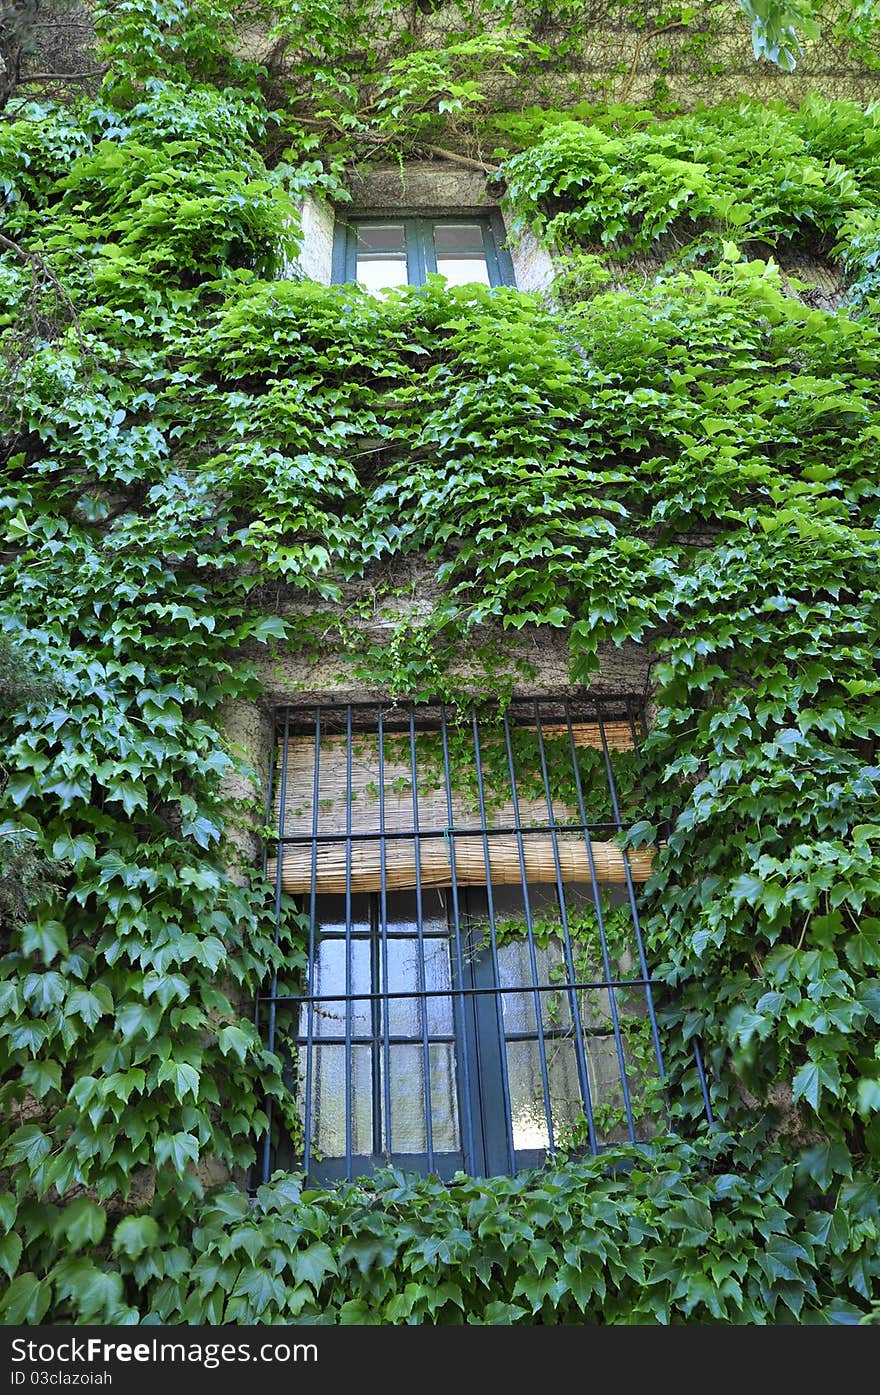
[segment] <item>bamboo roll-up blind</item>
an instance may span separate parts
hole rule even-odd
[[[317,798],[315,802],[315,738],[296,734],[287,741],[286,760],[280,751],[278,769],[284,769],[283,802],[280,781],[273,811],[283,842],[281,849],[281,886],[288,893],[328,893],[378,891],[384,882],[386,890],[408,890],[416,887],[417,858],[420,884],[426,889],[451,885],[453,878],[460,885],[521,884],[523,867],[527,882],[556,882],[558,872],[564,882],[582,883],[591,881],[590,853],[598,882],[623,883],[627,864],[610,828],[588,843],[584,831],[566,831],[565,827],[582,823],[579,808],[553,799],[551,817],[546,798],[524,797],[518,787],[516,803],[511,785],[495,772],[495,785],[484,790],[486,822],[483,833],[474,789],[460,790],[452,781],[451,804],[442,770],[416,753],[417,788],[414,796],[409,738],[385,738],[381,761],[377,733],[354,733],[351,743],[337,732],[324,735],[319,744]],[[633,749],[629,722],[606,722],[603,728],[608,751]],[[575,747],[600,746],[602,731],[593,723],[572,723],[571,736]],[[632,879],[643,881],[651,874],[652,850],[628,853]],[[541,735],[549,742],[563,737],[570,761],[569,727],[544,724]],[[270,879],[277,879],[278,861],[271,857],[266,868]],[[548,824],[561,826],[554,836]]]
[[[453,880],[452,862],[454,857],[456,884],[473,886],[522,884],[519,841],[515,835],[497,834],[487,836],[485,849],[481,834],[452,834],[449,838],[420,839],[419,865],[421,886],[426,889],[450,886]],[[382,853],[379,839],[351,843],[350,885],[353,892],[370,892],[382,889]],[[343,893],[347,887],[345,842],[317,843],[314,853],[315,890],[320,893]],[[528,883],[555,883],[557,875],[553,841],[549,833],[525,833],[522,838],[523,860]],[[416,886],[416,854],[414,841],[398,839],[385,841],[385,890],[410,890]],[[559,834],[556,841],[561,879],[569,884],[591,881],[590,865],[584,835]],[[282,888],[289,893],[304,893],[312,889],[313,851],[309,845],[286,846],[282,856]],[[625,879],[624,856],[616,843],[594,842],[591,846],[597,882],[623,883]],[[651,873],[652,851],[643,849],[628,854],[633,880],[645,880]],[[268,869],[270,878],[277,876],[277,863],[272,858]]]

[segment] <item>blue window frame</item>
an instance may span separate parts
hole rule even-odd
[[[337,223],[333,268],[333,282],[358,282],[376,294],[400,285],[423,285],[429,274],[440,274],[453,286],[475,282],[490,286],[515,285],[512,261],[503,245],[504,227],[500,215],[495,212],[484,215],[472,214],[400,217],[359,215]]]
[[[269,794],[269,816],[278,831],[266,853],[280,922],[284,892],[295,897],[305,924],[304,967],[274,976],[258,1006],[267,1044],[287,1061],[288,1108],[268,1107],[271,1124],[263,1155],[263,1180],[277,1167],[301,1167],[319,1184],[362,1176],[386,1164],[440,1176],[515,1173],[563,1152],[599,1152],[617,1142],[645,1143],[666,1123],[669,1101],[635,887],[651,871],[649,852],[621,853],[616,837],[638,818],[638,752],[644,721],[637,697],[583,697],[515,701],[505,714],[452,714],[443,704],[363,703],[279,711]]]

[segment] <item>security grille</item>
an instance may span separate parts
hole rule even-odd
[[[652,850],[622,851],[617,835],[639,817],[638,754],[644,720],[635,697],[516,700],[503,713],[426,704],[350,704],[278,711],[269,808],[276,832],[266,860],[280,918],[285,894],[293,896],[307,923],[302,967],[275,977],[259,1006],[268,1044],[285,1059],[292,1107],[283,1119],[276,1110],[263,1158],[264,1178],[276,1167],[302,1167],[315,1181],[347,1180],[389,1163],[447,1178],[460,1169],[479,1176],[515,1172],[561,1154],[597,1153],[614,1142],[647,1142],[665,1122],[666,1100],[662,1055],[636,900],[636,885],[651,873]]]

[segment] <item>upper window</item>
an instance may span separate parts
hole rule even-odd
[[[666,1095],[650,977],[639,924],[635,886],[651,872],[651,850],[623,853],[616,835],[639,817],[638,756],[641,716],[636,700],[586,698],[514,703],[504,716],[456,718],[442,706],[359,704],[280,713],[271,791],[278,837],[267,864],[277,889],[296,896],[307,926],[302,960],[274,978],[261,1005],[268,1044],[286,1060],[290,1105],[274,1115],[263,1167],[302,1167],[319,1182],[353,1177],[388,1163],[449,1178],[458,1169],[478,1176],[514,1172],[559,1155],[650,1139],[665,1119]]]
[[[502,244],[504,227],[499,215],[478,216],[461,214],[438,217],[372,218],[365,216],[338,223],[334,257],[334,282],[357,282],[376,294],[401,285],[423,285],[428,274],[437,273],[453,285],[476,283],[491,286],[514,283],[512,263]]]

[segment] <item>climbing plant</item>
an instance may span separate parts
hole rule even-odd
[[[0,130],[2,348],[5,358],[0,614],[4,661],[33,678],[0,685],[4,781],[0,839],[21,896],[1,900],[0,1049],[4,1114],[0,1317],[6,1322],[796,1322],[867,1320],[878,1297],[880,965],[877,390],[880,343],[873,300],[879,191],[877,113],[814,98],[795,111],[738,104],[663,121],[601,109],[490,114],[500,184],[520,221],[562,241],[575,262],[562,308],[505,288],[426,286],[375,298],[356,287],[324,287],[295,274],[300,193],[336,194],[347,157],[342,103],[317,134],[294,105],[267,106],[264,74],[234,51],[225,11],[132,5],[99,15],[108,74],[99,96],[66,103],[14,101]],[[295,1128],[279,1059],[264,1048],[249,1014],[268,974],[300,968],[304,942],[296,911],[282,902],[278,933],[271,892],[232,855],[234,820],[261,812],[230,807],[224,776],[249,773],[224,734],[226,704],[260,697],[260,653],[314,647],[319,625],[332,640],[345,585],[414,557],[436,580],[434,610],[379,654],[363,642],[351,665],[395,694],[424,691],[441,677],[451,698],[472,695],[452,661],[497,631],[564,631],[575,682],[596,670],[600,645],[640,641],[653,653],[651,733],[642,754],[633,845],[664,835],[644,901],[679,1136],[563,1162],[511,1179],[420,1180],[390,1172],[319,1194],[297,1175],[277,1177],[249,1203],[241,1186],[272,1107]],[[459,46],[445,67],[409,56],[375,100],[399,143],[417,93],[484,107],[455,65],[475,55]],[[804,237],[844,258],[850,297],[833,313],[802,304],[771,253]],[[606,280],[626,249],[657,252],[655,276],[611,291]],[[717,1118],[707,1129],[690,1044],[702,1038]],[[306,6],[309,21],[344,42],[328,11]]]

